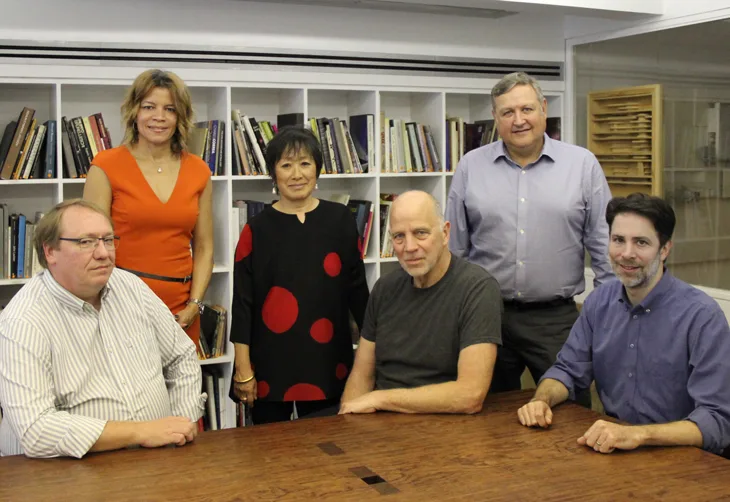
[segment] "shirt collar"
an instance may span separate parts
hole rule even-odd
[[[671,290],[675,279],[664,265],[662,278],[639,304],[632,306],[623,285],[619,287],[616,300],[624,304],[629,310],[640,306],[642,309],[653,308],[657,305],[666,294],[667,292]]]
[[[86,302],[77,297],[59,284],[48,269],[44,269],[41,273],[41,277],[44,283],[54,297],[62,304],[73,309],[82,310]],[[111,281],[111,276],[110,279],[104,287],[101,293],[101,299],[105,300],[111,289],[109,284]],[[111,275],[114,276],[115,269]]]
[[[544,156],[554,162],[556,158],[554,140],[549,137],[546,132],[544,135],[544,144],[540,155],[537,160],[532,163],[531,165],[537,164]],[[496,147],[492,151],[492,163],[496,162],[499,158],[504,158],[512,163],[514,163],[510,157],[504,144],[503,140],[499,140]]]

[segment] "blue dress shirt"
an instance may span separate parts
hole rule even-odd
[[[620,281],[613,280],[594,290],[585,301],[581,314],[554,365],[542,376],[563,382],[573,396],[575,388],[587,388],[593,379],[607,414],[632,424],[647,424],[689,420],[697,425],[703,435],[703,448],[718,454],[730,444],[730,328],[724,314],[717,303],[705,293],[674,277],[665,269],[663,277],[639,305],[631,306]]]
[[[546,134],[543,151],[537,160],[523,169],[509,158],[502,141],[483,146],[466,154],[460,162],[454,175],[444,216],[451,222],[450,251],[481,266],[491,273],[500,285],[503,298],[529,302],[571,297],[584,292],[585,250],[590,253],[596,286],[614,277],[607,256],[609,234],[604,212],[611,196],[604,174],[595,156],[586,149],[551,139]]]

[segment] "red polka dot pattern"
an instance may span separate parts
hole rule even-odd
[[[325,271],[329,276],[334,277],[338,276],[341,272],[342,264],[341,260],[338,254],[333,252],[327,254],[324,260],[324,267]]]
[[[298,383],[288,389],[284,395],[284,401],[313,401],[326,399],[325,394],[322,389],[314,385],[306,383]]]
[[[262,309],[262,315],[263,321],[267,328],[273,332],[279,334],[286,332],[293,326],[296,321],[298,314],[298,304],[296,299],[292,293],[285,288],[274,286],[269,290]]]
[[[257,397],[259,398],[263,398],[267,397],[270,391],[270,387],[268,383],[265,381],[261,381],[257,382]]]
[[[310,330],[310,334],[313,339],[318,342],[322,344],[330,342],[333,336],[333,326],[332,322],[325,318],[323,318],[316,321],[312,326]]]
[[[239,239],[236,250],[235,260],[236,262],[240,261],[244,259],[251,253],[252,249],[252,233],[250,228],[248,224],[244,226]]]
[[[336,368],[335,372],[336,376],[339,380],[342,380],[346,378],[348,374],[348,370],[347,366],[343,363],[339,363]]]

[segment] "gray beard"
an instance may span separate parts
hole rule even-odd
[[[647,273],[640,272],[635,278],[626,278],[621,276],[618,271],[619,265],[614,263],[614,271],[620,279],[623,285],[627,288],[638,288],[643,287],[649,283],[657,274],[662,262],[661,259],[661,253],[657,253],[656,258],[650,263]]]

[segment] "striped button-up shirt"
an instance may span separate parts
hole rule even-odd
[[[5,413],[0,428],[0,455],[25,454],[32,457],[83,456],[96,443],[103,431],[107,421],[146,421],[172,416],[184,416],[196,422],[203,413],[206,396],[202,391],[202,376],[193,343],[175,321],[168,308],[140,279],[129,273],[115,268],[102,294],[100,310],[81,300],[60,286],[47,270],[30,280],[14,297],[0,316],[0,405]]]

